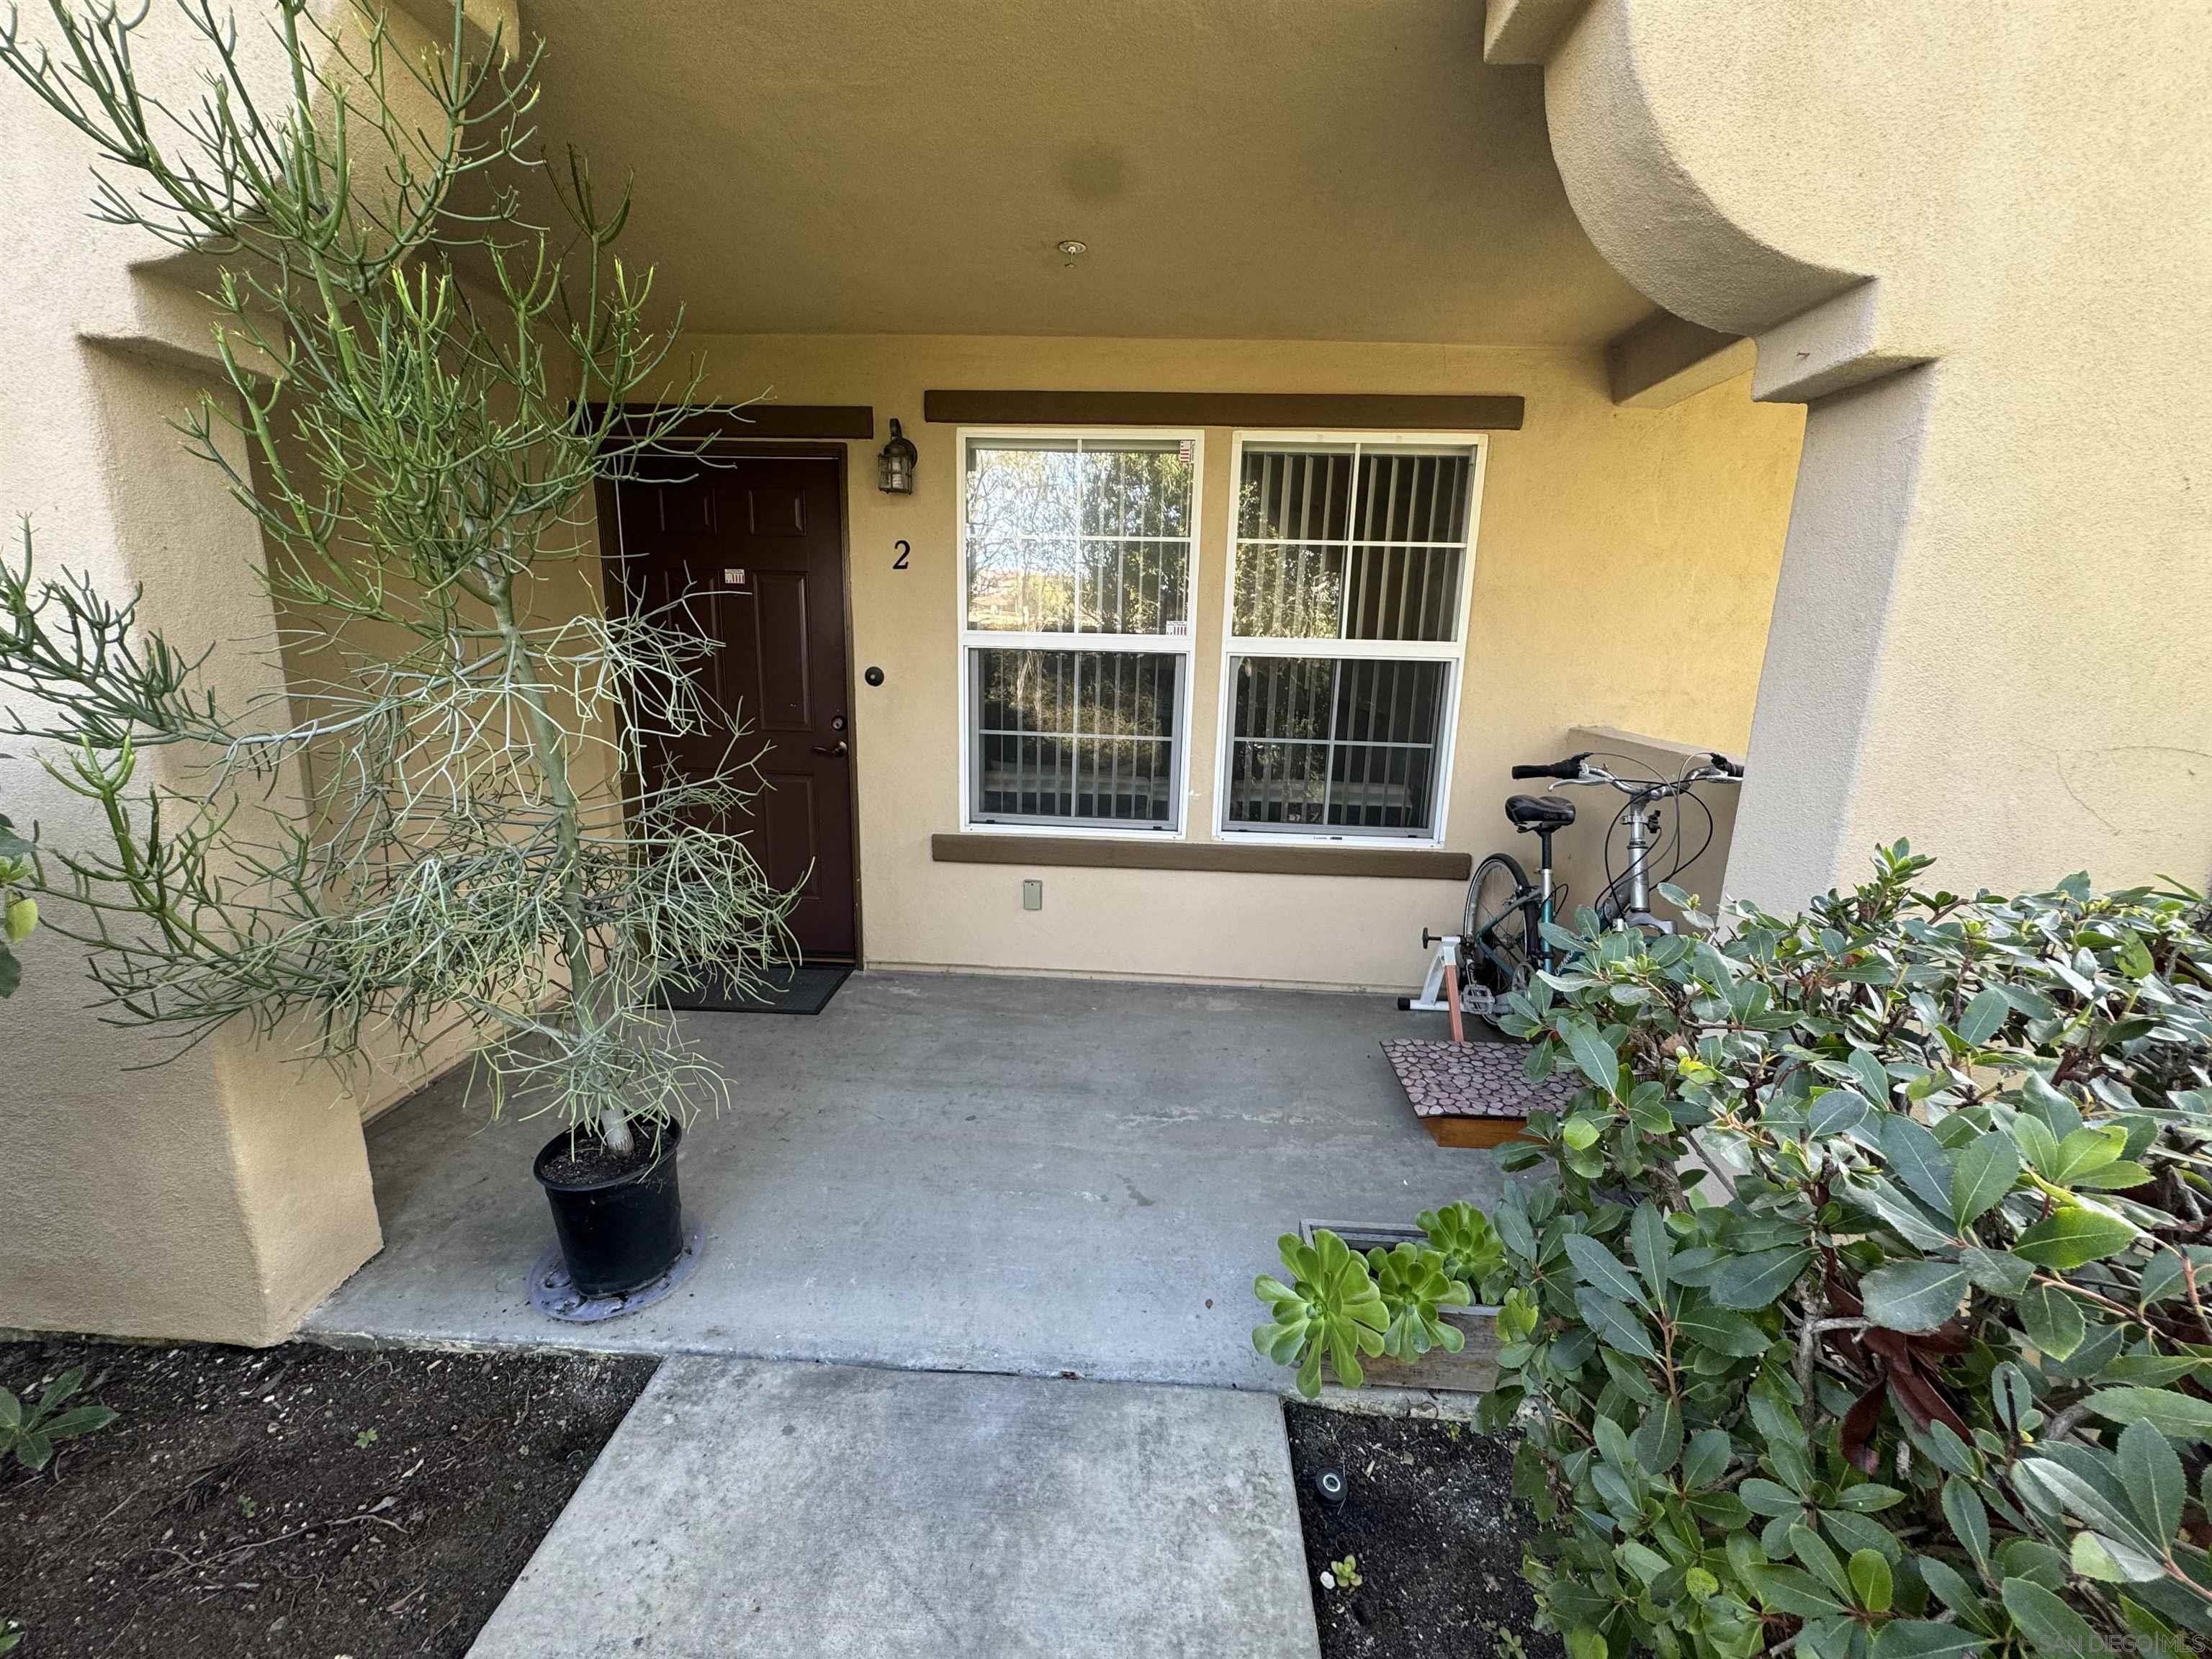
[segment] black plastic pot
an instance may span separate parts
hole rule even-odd
[[[548,1164],[569,1152],[572,1136],[566,1130],[548,1141],[533,1160],[533,1173],[546,1192],[561,1249],[574,1289],[586,1297],[614,1296],[636,1290],[671,1271],[684,1248],[676,1158],[682,1137],[682,1126],[672,1121],[660,1129],[659,1155],[653,1164],[612,1176],[580,1181],[549,1177]]]

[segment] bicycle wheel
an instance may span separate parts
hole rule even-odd
[[[1468,885],[1460,953],[1464,971],[1477,985],[1501,997],[1517,988],[1526,975],[1537,943],[1528,878],[1515,859],[1505,854],[1493,854],[1479,864]]]

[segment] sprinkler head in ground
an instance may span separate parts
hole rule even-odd
[[[1326,1507],[1334,1509],[1344,1502],[1347,1490],[1346,1480],[1341,1470],[1326,1469],[1316,1474],[1314,1486],[1321,1503]]]

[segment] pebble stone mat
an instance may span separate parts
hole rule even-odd
[[[1577,1086],[1556,1074],[1539,1081],[1529,1079],[1522,1069],[1527,1049],[1518,1043],[1483,1042],[1461,1043],[1414,1039],[1389,1039],[1380,1044],[1419,1115],[1524,1119],[1533,1111],[1564,1111]]]

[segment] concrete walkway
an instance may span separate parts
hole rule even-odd
[[[473,1659],[525,1659],[583,1653],[694,1659],[755,1654],[784,1659],[967,1659],[970,1657],[1314,1659],[1318,1649],[1280,1409],[1273,1398],[1214,1390],[689,1359],[664,1364],[471,1650]]]
[[[1489,1152],[1437,1150],[1418,1127],[1376,1044],[1381,1036],[1437,1035],[1441,1017],[1399,1014],[1389,998],[1024,978],[856,975],[820,1017],[688,1015],[696,1042],[732,1079],[734,1109],[689,1134],[680,1170],[687,1214],[707,1230],[707,1249],[690,1283],[663,1305],[599,1328],[560,1327],[529,1309],[525,1277],[551,1233],[528,1163],[548,1125],[487,1122],[459,1107],[459,1084],[440,1084],[373,1126],[368,1142],[386,1249],[310,1318],[308,1331],[329,1338],[573,1344],[605,1349],[1278,1389],[1284,1376],[1251,1350],[1253,1274],[1274,1268],[1274,1238],[1304,1219],[1408,1223],[1419,1210],[1461,1196],[1493,1202],[1500,1181]]]

